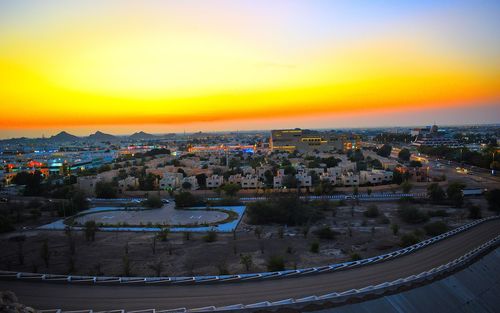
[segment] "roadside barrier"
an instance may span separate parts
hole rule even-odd
[[[118,310],[107,311],[105,312],[128,313],[159,313],[190,312],[194,313],[209,312],[254,311],[262,309],[276,310],[280,308],[293,308],[300,309],[309,304],[338,303],[342,303],[355,298],[362,298],[371,295],[383,295],[384,293],[397,290],[402,287],[408,287],[415,284],[433,280],[437,277],[444,274],[455,270],[465,265],[480,254],[489,249],[500,244],[500,235],[485,243],[454,260],[419,274],[397,279],[389,282],[385,282],[374,286],[372,285],[359,289],[353,289],[341,292],[334,292],[322,295],[313,295],[296,299],[292,298],[276,301],[266,301],[250,304],[236,304],[220,307],[210,306],[190,309],[186,308],[180,308],[165,310],[149,309],[132,311]],[[71,311],[64,311],[60,309],[52,310],[41,310],[40,313],[95,313],[100,311],[89,310]]]
[[[226,275],[206,276],[195,276],[147,277],[129,277],[95,276],[67,275],[35,273],[8,271],[0,271],[0,279],[35,280],[47,282],[53,282],[79,284],[141,284],[148,285],[152,284],[169,285],[204,284],[242,282],[249,281],[273,279],[284,279],[293,277],[318,274],[343,270],[372,264],[389,260],[403,256],[460,233],[485,222],[500,218],[500,216],[492,216],[475,221],[461,226],[435,237],[430,238],[411,246],[381,255],[356,261],[351,261],[301,269],[270,272],[250,273]]]

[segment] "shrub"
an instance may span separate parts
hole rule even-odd
[[[489,210],[497,212],[497,214],[500,213],[500,189],[493,189],[485,194],[485,196],[487,200],[489,205],[488,208]]]
[[[336,238],[334,237],[338,234],[329,227],[327,226],[314,231],[314,233],[318,238],[322,239],[326,239],[331,240]]]
[[[13,230],[15,229],[13,225],[12,221],[8,216],[4,215],[0,215],[0,233],[8,232]]]
[[[448,227],[446,224],[446,223],[439,221],[431,223],[430,223],[424,226],[424,229],[427,235],[432,236],[436,236],[446,232],[447,230],[448,232]]]
[[[399,225],[397,224],[393,224],[392,223],[391,228],[393,235],[396,235],[394,236],[398,235],[399,231]]]
[[[319,253],[319,244],[318,242],[314,242],[312,243],[311,244],[310,251],[313,253]]]
[[[176,207],[190,207],[202,204],[202,201],[195,196],[189,192],[182,192],[174,196],[175,197]]]
[[[351,259],[351,261],[357,261],[362,259],[361,255],[357,253],[351,253],[350,257]]]
[[[293,226],[298,225],[302,225],[319,220],[324,216],[323,210],[303,201],[296,195],[286,195],[284,196],[276,196],[269,200],[259,201],[247,204],[246,213],[249,219],[250,224],[265,224],[276,223],[276,224]]]
[[[160,208],[164,205],[163,204],[159,196],[154,195],[150,195],[147,200],[144,201],[143,204],[145,207],[154,208]]]
[[[168,237],[168,235],[170,231],[168,228],[163,228],[159,233],[158,231],[157,238],[161,241],[167,241]]]
[[[370,205],[366,211],[364,212],[364,216],[370,218],[375,218],[379,216],[379,211],[376,205]]]
[[[481,207],[474,205],[473,205],[468,208],[469,212],[469,218],[474,219],[480,219],[482,216],[481,211]]]
[[[272,271],[270,272],[277,271],[283,271],[285,268],[285,262],[283,257],[281,256],[273,255],[267,260],[266,264],[268,271]]]
[[[207,232],[207,233],[203,238],[205,242],[213,242],[217,241],[217,234],[215,230],[211,230]]]
[[[428,221],[429,217],[427,214],[416,208],[408,205],[403,204],[398,208],[398,213],[400,217],[404,222],[412,224],[422,223]]]
[[[416,235],[412,233],[408,233],[406,234],[405,234],[401,237],[400,244],[401,247],[407,247],[416,244],[420,242],[420,238]]]
[[[428,217],[447,217],[450,215],[444,210],[431,210],[426,213],[430,216]]]

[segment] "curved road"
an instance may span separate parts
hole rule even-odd
[[[263,281],[206,285],[146,286],[116,285],[112,286],[94,285],[81,285],[20,281],[0,281],[0,290],[13,290],[22,303],[40,309],[61,308],[65,310],[87,309],[102,310],[120,309],[133,310],[154,308],[159,309],[169,309],[182,307],[193,308],[208,306],[222,306],[242,303],[249,304],[264,301],[276,301],[291,298],[299,298],[312,295],[320,295],[373,285],[420,273],[453,260],[500,234],[500,220],[496,219],[484,223],[469,230],[402,257],[380,263],[342,271],[302,277]]]

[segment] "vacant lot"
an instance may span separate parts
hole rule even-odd
[[[446,212],[447,217],[431,217],[429,221],[415,224],[408,224],[402,221],[397,212],[398,206],[397,202],[380,203],[376,204],[379,215],[375,217],[367,217],[364,212],[370,207],[369,202],[358,205],[348,203],[325,213],[325,218],[310,227],[282,227],[275,225],[254,226],[246,224],[244,218],[235,234],[217,234],[215,238],[208,238],[204,233],[168,233],[165,240],[155,239],[155,233],[107,232],[96,232],[95,241],[86,241],[83,232],[66,233],[62,231],[25,231],[22,235],[26,237],[24,241],[16,240],[17,233],[4,234],[0,240],[3,252],[0,258],[0,269],[40,272],[100,275],[122,275],[126,274],[138,276],[175,275],[213,275],[227,273],[246,272],[245,266],[241,264],[241,256],[251,255],[250,272],[267,270],[267,261],[272,255],[284,257],[286,269],[321,265],[349,260],[353,257],[368,257],[398,249],[403,234],[418,234],[420,240],[430,237],[425,232],[425,225],[437,221],[444,221],[450,228],[469,222],[467,209],[458,209],[427,204],[416,205],[421,211]],[[335,232],[333,236],[320,236],[316,230],[328,227]],[[484,208],[487,205],[480,200],[474,202]],[[397,224],[399,228],[395,236],[392,224]],[[482,209],[483,217],[492,213]],[[317,252],[312,246],[318,246]]]

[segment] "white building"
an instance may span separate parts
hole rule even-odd
[[[370,171],[360,171],[360,183],[363,184],[371,183],[372,184],[379,184],[391,182],[393,178],[393,172],[389,171],[379,170],[374,170]]]
[[[337,177],[335,175],[331,175],[329,172],[325,172],[320,175],[320,180],[323,181],[327,181],[331,183],[332,185],[336,185],[337,183]]]
[[[295,177],[297,180],[297,187],[308,187],[312,186],[312,179],[310,175],[304,174],[296,174]]]
[[[175,189],[179,187],[180,187],[183,177],[182,173],[165,173],[165,174],[159,182],[160,186],[160,189]]]
[[[218,175],[211,175],[211,176],[207,178],[206,183],[207,188],[216,188],[220,187],[223,183],[223,177]]]
[[[241,181],[241,187],[245,189],[252,189],[259,188],[260,186],[259,178],[257,176],[248,174],[250,175],[248,175],[244,176]]]
[[[347,172],[341,176],[341,181],[344,186],[359,186],[360,182],[360,179],[358,174],[354,174],[353,172]]]
[[[240,184],[240,186],[243,178],[244,177],[240,174],[234,174],[236,175],[232,175],[228,178],[228,182],[231,183],[236,184]]]

